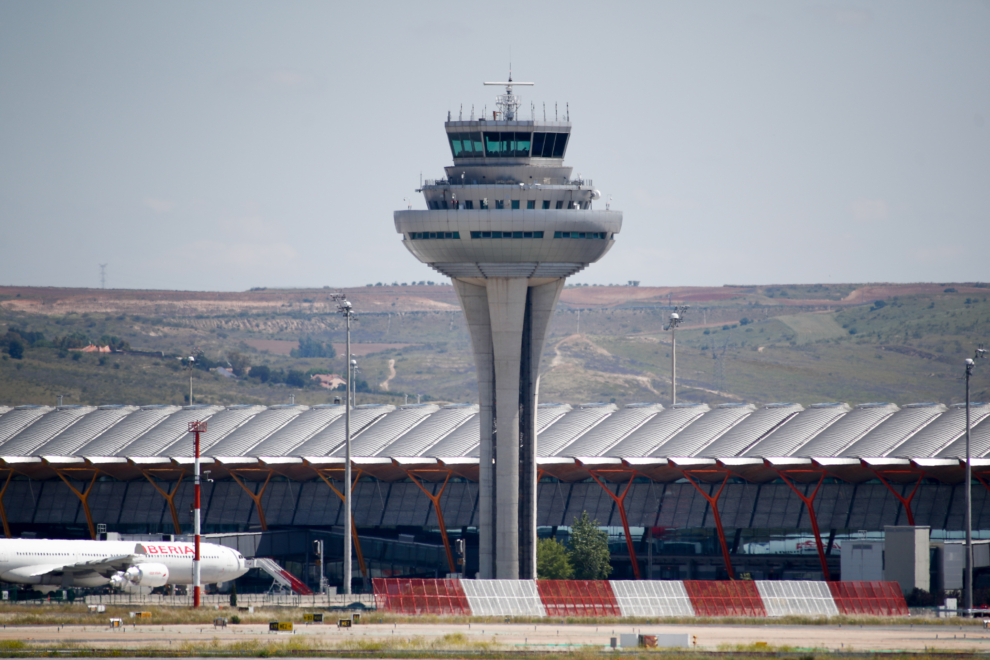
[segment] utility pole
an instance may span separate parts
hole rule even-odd
[[[964,485],[965,483],[965,498],[966,558],[964,578],[964,605],[966,616],[972,616],[973,602],[973,577],[974,559],[972,541],[972,481],[970,436],[971,432],[970,401],[970,381],[975,365],[975,360],[986,357],[987,350],[981,344],[977,349],[973,359],[965,359],[965,383],[966,405],[965,409],[966,437],[965,447],[966,459]]]
[[[345,420],[345,432],[344,517],[343,525],[344,529],[343,580],[343,594],[351,594],[352,568],[352,532],[353,526],[351,493],[352,489],[351,450],[351,426],[350,422],[352,402],[351,396],[352,390],[352,365],[350,345],[350,331],[353,314],[352,306],[343,293],[332,294],[331,298],[337,302],[339,312],[344,316],[346,324],[346,363],[347,368],[346,387]]]

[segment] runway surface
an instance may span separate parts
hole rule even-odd
[[[696,639],[696,648],[700,650],[730,650],[736,646],[766,643],[771,651],[775,647],[848,651],[990,651],[990,631],[976,626],[913,625],[882,626],[688,625],[556,625],[552,623],[532,624],[389,624],[361,623],[350,629],[338,629],[335,624],[296,624],[294,633],[273,633],[263,624],[230,625],[226,628],[198,625],[156,625],[152,623],[140,623],[113,630],[103,625],[71,626],[8,626],[0,630],[0,640],[21,640],[37,646],[58,643],[74,643],[84,648],[147,647],[174,647],[184,642],[207,643],[215,639],[222,644],[249,640],[266,641],[286,641],[293,637],[341,648],[356,647],[360,640],[422,637],[428,640],[452,633],[462,633],[471,641],[495,641],[505,649],[566,650],[587,646],[604,647],[622,633],[661,634],[686,633]]]

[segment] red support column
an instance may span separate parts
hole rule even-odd
[[[367,578],[368,574],[361,547],[355,522],[352,516],[351,523],[351,529],[355,553],[357,556],[360,570],[363,576]],[[346,497],[333,485],[332,480],[323,474],[320,470],[316,469],[315,471],[319,477],[323,480],[340,499],[343,503]],[[358,470],[351,486],[351,492],[354,489],[363,471]]]
[[[732,567],[730,554],[728,548],[718,508],[718,499],[723,491],[730,474],[726,472],[721,486],[715,495],[711,496],[702,489],[700,487],[690,475],[687,471],[680,470],[684,477],[689,481],[711,506],[715,520],[717,532],[722,549],[723,556],[727,572],[730,580],[734,580],[734,572]]]
[[[589,470],[589,473],[595,481],[609,496],[616,504],[618,508],[626,539],[627,547],[632,565],[635,579],[640,580],[641,578],[639,566],[631,535],[626,512],[624,506],[624,499],[630,489],[635,475],[631,475],[628,482],[620,497],[611,492],[593,471]]]
[[[914,526],[915,522],[913,513],[911,509],[911,502],[917,491],[923,478],[923,474],[919,472],[917,481],[913,490],[907,498],[904,497],[897,492],[883,476],[880,471],[874,470],[873,472],[902,505],[905,509],[907,516],[909,525]]]
[[[430,500],[434,506],[437,517],[442,539],[445,549],[451,573],[457,573],[456,565],[447,533],[440,503],[440,499],[451,475],[449,469],[439,493],[435,495],[431,494],[409,470],[404,470],[409,478],[413,481]]]
[[[11,469],[2,489],[0,489],[0,519],[2,519],[2,523],[5,536],[8,539],[12,537],[7,517],[5,508],[3,504],[3,498],[14,473]]]
[[[777,472],[781,478],[801,500],[804,504],[809,516],[815,538],[817,550],[822,568],[824,577],[826,581],[831,581],[830,573],[828,567],[819,527],[814,507],[813,501],[823,482],[825,475],[824,471],[821,474],[818,483],[815,488],[810,497],[803,495],[787,477],[779,469]]]

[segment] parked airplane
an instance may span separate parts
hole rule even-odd
[[[194,544],[185,542],[149,542],[19,539],[0,539],[0,580],[13,583],[28,584],[43,592],[69,587],[94,587],[109,584],[128,593],[149,593],[153,588],[168,585],[192,585]],[[235,579],[250,570],[242,553],[232,548],[201,542],[201,580],[203,584],[223,582]]]

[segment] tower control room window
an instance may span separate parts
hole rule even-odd
[[[484,155],[482,147],[481,132],[464,132],[462,133],[449,133],[448,136],[452,152],[454,158],[481,157]]]
[[[533,133],[532,154],[533,157],[554,158],[563,158],[566,146],[569,135],[568,133]]]
[[[529,157],[531,144],[531,132],[485,132],[484,137],[485,155],[490,158],[507,157]]]

